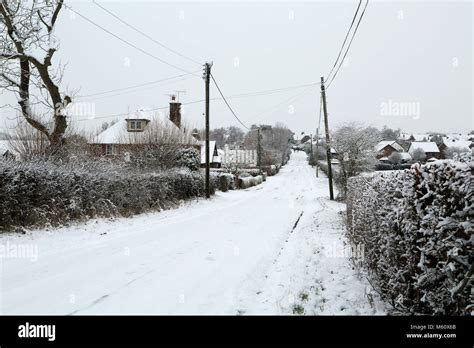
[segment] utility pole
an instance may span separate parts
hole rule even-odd
[[[324,118],[325,125],[326,145],[326,156],[327,158],[328,170],[329,188],[330,200],[334,200],[333,185],[332,175],[331,156],[331,149],[329,132],[328,119],[325,90],[324,81],[324,77],[321,77],[321,90],[323,106]]]
[[[209,90],[210,78],[212,63],[206,62],[204,66],[205,93],[205,159],[206,163],[205,172],[205,184],[206,198],[210,198],[210,157],[209,130],[210,126],[209,115],[209,99],[210,101]]]
[[[313,137],[311,133],[310,135],[310,160],[312,164],[313,162]]]
[[[261,151],[261,139],[260,126],[257,130],[257,160],[260,173],[261,175],[262,173],[262,168]]]
[[[319,177],[318,167],[319,153],[319,128],[317,128],[316,133],[316,177]]]

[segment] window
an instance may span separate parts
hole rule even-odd
[[[108,155],[113,155],[115,152],[115,148],[113,144],[106,144],[105,154]]]
[[[132,120],[128,122],[129,126],[129,131],[139,131],[143,130],[144,126],[144,122],[140,120]]]

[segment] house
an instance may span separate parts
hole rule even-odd
[[[159,113],[154,113],[142,107],[126,117],[121,119],[113,125],[96,136],[90,143],[93,152],[100,155],[110,156],[123,155],[127,158],[130,150],[142,147],[146,145],[172,145],[193,146],[199,149],[199,142],[184,129],[181,125],[181,120],[180,103],[176,101],[173,95],[170,104],[170,108],[169,117]]]
[[[376,154],[376,158],[379,159],[383,157],[388,157],[394,152],[404,152],[404,150],[402,146],[395,141],[380,141],[375,147]]]
[[[448,137],[443,137],[443,142],[439,146],[440,151],[444,152],[445,151],[450,148],[453,149],[458,149],[463,150],[466,152],[470,152],[468,151],[474,152],[474,142],[467,140],[460,140],[456,138],[447,136]]]
[[[216,143],[216,141],[209,141],[209,155],[210,167],[213,168],[220,168],[222,164],[221,156],[219,154],[218,149]],[[205,167],[206,165],[206,150],[205,141],[201,141],[199,142],[200,146],[201,167]]]
[[[419,150],[423,150],[426,156],[426,159],[432,159],[430,158],[441,159],[442,155],[436,143],[432,142],[412,142],[408,151],[408,152],[413,159],[415,151]]]
[[[227,143],[224,147],[222,158],[222,165],[227,167],[232,165],[246,167],[251,167],[257,165],[257,160],[258,156],[257,154],[257,150],[243,149],[231,149]]]

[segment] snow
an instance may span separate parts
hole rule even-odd
[[[412,158],[410,154],[406,152],[399,152],[399,153],[401,157],[402,161],[410,161]]]
[[[395,141],[380,141],[375,147],[375,151],[378,152],[380,151],[387,146],[391,146],[396,150],[400,152],[402,152],[405,150]]]
[[[436,153],[439,152],[439,149],[435,142],[412,142],[411,144],[408,152],[412,155],[415,150],[422,149],[425,153],[428,152],[432,152]]]
[[[10,141],[8,140],[0,140],[0,156],[2,155],[10,149]]]
[[[320,173],[320,178],[315,178],[314,169],[308,165],[305,152],[296,152],[278,175],[268,178],[264,184],[244,190],[217,193],[212,199],[184,203],[178,209],[113,220],[101,219],[52,230],[47,229],[31,231],[23,235],[7,234],[0,236],[0,244],[33,246],[37,253],[36,258],[0,258],[2,270],[0,304],[1,314],[252,314],[256,313],[291,314],[297,304],[306,314],[385,314],[385,306],[375,298],[372,306],[368,299],[374,296],[367,282],[354,268],[350,260],[334,252],[346,241],[342,222],[345,204],[328,201],[327,179]]]
[[[470,141],[460,140],[451,139],[443,138],[443,143],[449,148],[456,148],[470,150],[470,146],[474,143]]]
[[[141,137],[145,137],[147,132],[135,132],[131,133],[127,131],[127,119],[137,119],[148,120],[150,121],[146,128],[154,123],[158,123],[160,127],[164,127],[166,130],[168,126],[172,129],[176,126],[171,120],[162,113],[158,112],[152,112],[144,108],[140,108],[126,117],[119,120],[114,124],[96,136],[91,143],[96,144],[123,144],[124,142],[128,143],[130,140],[130,134],[133,134],[134,141],[139,141]]]

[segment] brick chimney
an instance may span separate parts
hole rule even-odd
[[[170,107],[170,119],[179,129],[181,125],[181,103],[177,102],[175,94],[171,96]]]

